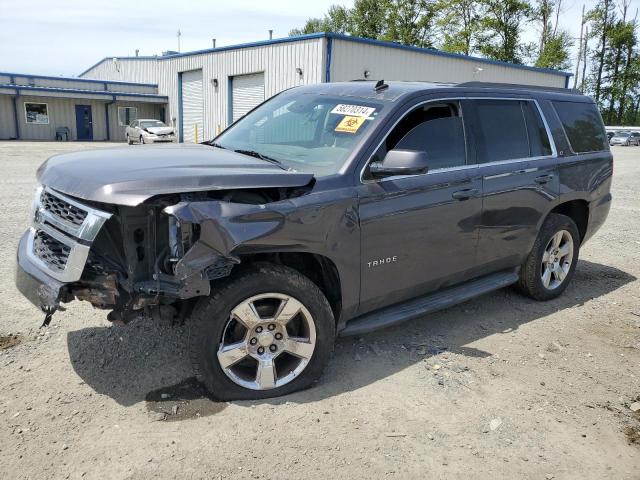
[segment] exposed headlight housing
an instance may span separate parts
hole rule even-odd
[[[32,221],[36,220],[36,216],[38,211],[40,207],[41,199],[44,188],[42,185],[38,185],[35,192],[32,200],[31,209],[31,215],[30,220]]]

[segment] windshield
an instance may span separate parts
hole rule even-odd
[[[156,120],[143,120],[145,121],[140,121],[140,128],[145,128],[166,127],[166,126],[162,121]]]
[[[286,168],[314,174],[319,177],[338,173],[350,154],[366,132],[371,129],[382,109],[382,104],[349,97],[333,97],[324,95],[288,93],[278,96],[262,105],[241,119],[238,123],[215,139],[215,146],[276,161]]]
[[[631,133],[630,132],[622,131],[617,131],[615,135],[619,137],[626,137],[631,135]]]

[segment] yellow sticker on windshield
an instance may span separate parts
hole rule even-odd
[[[352,133],[356,133],[359,128],[363,125],[366,119],[365,117],[345,116],[340,122],[335,129],[335,132]]]

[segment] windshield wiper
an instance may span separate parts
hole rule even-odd
[[[289,171],[290,169],[284,166],[281,161],[271,157],[262,154],[256,151],[252,150],[237,149],[233,152],[246,155],[260,159],[276,165],[284,170]]]

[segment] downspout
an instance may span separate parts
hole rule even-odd
[[[331,80],[331,74],[330,76],[331,69],[332,47],[332,40],[333,40],[331,36],[327,35],[327,41],[326,62],[325,79],[325,83],[329,83]]]
[[[111,140],[110,136],[110,132],[109,111],[109,107],[112,105],[116,103],[116,97],[114,94],[112,97],[112,101],[105,104],[105,110],[106,132],[106,141],[110,141]]]
[[[16,138],[18,141],[20,138],[20,129],[18,111],[18,98],[20,94],[20,90],[16,87],[16,93],[13,99],[13,104],[15,128]]]

